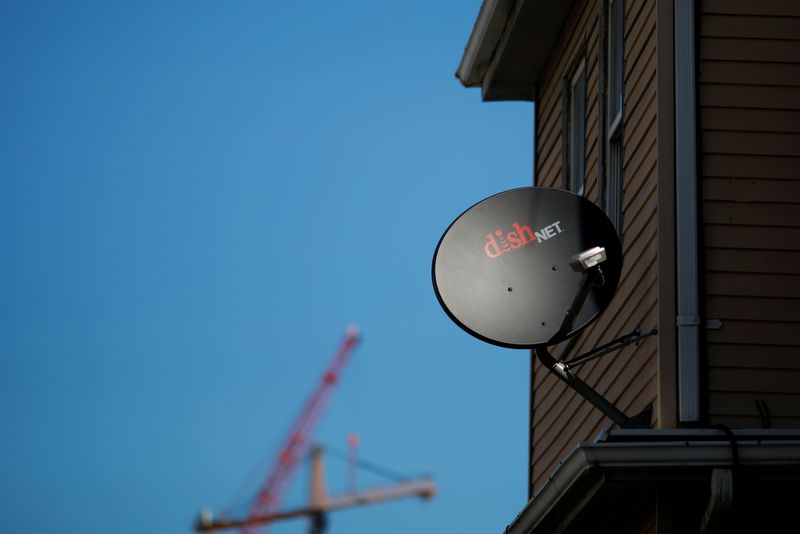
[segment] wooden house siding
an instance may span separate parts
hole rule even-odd
[[[623,171],[623,232],[624,264],[618,292],[610,306],[592,327],[583,332],[570,354],[576,355],[633,330],[638,325],[645,331],[657,327],[657,156],[656,3],[644,0],[626,0],[625,8]],[[594,0],[576,2],[539,82],[536,109],[536,154],[535,183],[540,186],[563,187],[563,84],[571,66],[585,53],[587,82],[585,157],[585,194],[591,200],[602,205],[605,121],[601,120],[601,107],[605,107],[601,67],[605,61],[605,43],[600,43],[600,4]],[[612,424],[604,415],[535,362],[533,374],[531,452],[531,491],[535,492],[577,442],[594,438],[598,432]],[[658,387],[657,341],[650,336],[638,346],[631,346],[577,368],[578,375],[626,413],[632,415],[655,403]],[[565,350],[567,342],[551,349],[558,358]]]
[[[800,329],[800,2],[783,0],[757,2],[706,0],[701,3],[699,54],[699,108],[701,140],[702,205],[705,277],[704,301],[706,318],[721,320],[721,329],[707,331],[708,407],[710,422],[742,427],[800,427],[800,342],[795,335]]]

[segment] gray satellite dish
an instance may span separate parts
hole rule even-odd
[[[622,251],[616,229],[600,208],[585,198],[560,189],[528,187],[499,193],[473,205],[454,220],[441,237],[434,254],[432,269],[434,291],[445,312],[462,329],[483,341],[504,347],[532,349],[545,366],[621,426],[649,426],[649,414],[629,418],[574,374],[571,368],[643,338],[638,330],[567,362],[558,361],[548,352],[547,347],[573,337],[597,319],[613,298],[619,281],[622,265]]]

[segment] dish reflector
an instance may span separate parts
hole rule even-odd
[[[557,343],[574,335],[593,322],[611,301],[619,282],[622,263],[621,246],[615,228],[600,208],[583,197],[560,189],[527,187],[496,194],[474,205],[459,216],[444,233],[435,251],[432,268],[433,285],[439,302],[453,321],[470,334],[492,344],[514,348],[529,348]],[[591,270],[591,285],[582,303],[575,304],[587,271]],[[574,317],[564,322],[572,307]]]

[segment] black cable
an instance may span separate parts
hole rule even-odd
[[[770,418],[769,409],[766,402],[762,400],[755,400],[755,402],[759,415],[761,422],[762,428],[766,429],[770,427]]]
[[[732,430],[726,425],[722,424],[718,424],[713,427],[725,433],[728,438],[731,447],[732,457],[732,470],[734,470],[734,473],[739,464],[739,458],[738,441]]]
[[[413,477],[408,476],[364,460],[356,460],[356,465],[361,468],[388,479],[398,482],[403,482],[412,479]],[[323,445],[325,452],[334,457],[347,462],[351,460],[347,454]]]

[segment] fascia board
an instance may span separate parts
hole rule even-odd
[[[481,85],[491,59],[500,40],[513,4],[513,0],[484,0],[481,6],[479,14],[469,38],[456,73],[457,77],[465,87],[475,87]]]
[[[558,467],[515,519],[506,529],[506,534],[526,534],[534,531],[536,527],[561,500],[577,487],[583,477],[612,470],[688,468],[706,468],[732,465],[731,443],[726,439],[719,440],[609,443],[580,443]],[[749,466],[800,465],[800,440],[791,439],[787,440],[776,439],[771,441],[737,441],[739,456],[739,465]]]

